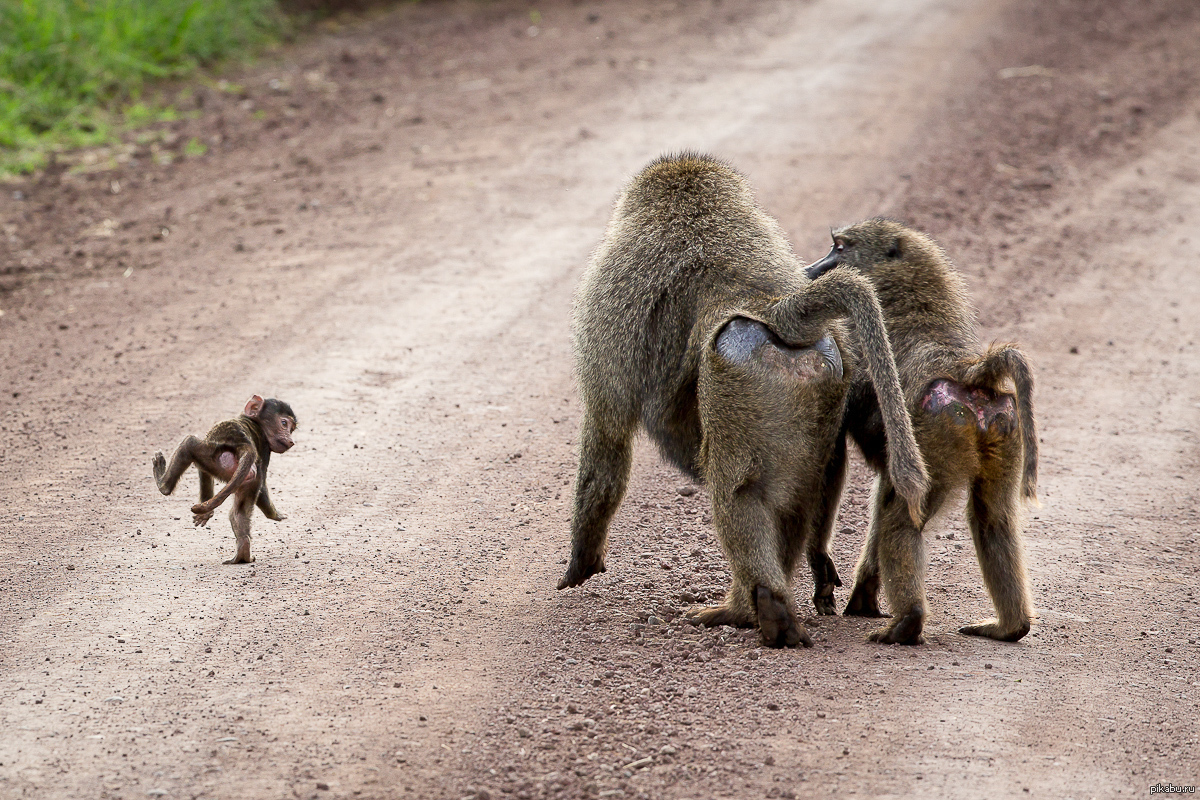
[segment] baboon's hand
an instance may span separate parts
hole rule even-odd
[[[556,585],[559,590],[580,585],[593,575],[606,570],[603,559],[585,565],[580,558],[573,556],[564,575]]]
[[[193,522],[194,526],[205,527],[215,513],[212,511],[205,511],[207,512],[195,513],[193,515]]]

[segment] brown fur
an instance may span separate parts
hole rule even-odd
[[[270,498],[267,483],[267,470],[272,452],[283,453],[293,445],[291,435],[296,426],[296,419],[289,404],[272,398],[265,400],[255,394],[248,402],[241,416],[215,424],[203,439],[188,435],[179,445],[168,464],[162,452],[156,453],[152,463],[157,485],[162,494],[171,495],[184,471],[194,463],[200,474],[200,502],[192,506],[193,525],[206,526],[215,511],[231,493],[236,497],[229,517],[237,544],[236,556],[224,563],[252,563],[255,559],[250,554],[250,522],[252,509],[256,504],[268,519],[280,521],[286,518],[276,510]],[[214,496],[214,478],[224,481],[226,485]]]
[[[984,579],[999,617],[963,627],[960,632],[1013,642],[1028,633],[1032,616],[1028,577],[1023,558],[1020,496],[1035,502],[1038,449],[1032,397],[1033,379],[1025,357],[1015,345],[993,345],[981,354],[974,323],[974,312],[965,284],[942,249],[930,237],[890,220],[873,219],[836,231],[831,254],[807,269],[817,283],[849,270],[868,278],[878,294],[918,443],[930,472],[931,481],[921,517],[914,521],[906,512],[885,469],[891,454],[872,385],[860,375],[851,388],[845,427],[877,474],[870,527],[855,574],[855,583],[845,614],[881,617],[877,596],[882,583],[895,619],[870,637],[879,642],[920,644],[926,610],[923,527],[953,491],[964,486],[969,494],[966,514]]]
[[[811,285],[776,222],[756,207],[746,180],[729,166],[710,157],[686,153],[653,161],[626,186],[579,288],[574,325],[575,356],[584,409],[572,528],[572,556],[559,588],[577,586],[604,568],[608,526],[626,491],[635,431],[644,428],[666,459],[710,488],[715,528],[731,564],[734,579],[723,603],[694,615],[703,624],[759,625],[765,643],[775,646],[810,643],[796,616],[789,582],[823,506],[829,468],[840,473],[844,450],[839,431],[847,391],[861,361],[838,318],[849,316],[856,326],[867,374],[881,390],[885,426],[896,445],[889,472],[900,493],[917,504],[926,493],[927,477],[914,440],[877,300],[867,281],[848,273]],[[832,585],[839,582],[827,551],[810,551],[821,610],[832,612]]]

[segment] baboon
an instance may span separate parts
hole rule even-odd
[[[888,470],[899,493],[917,503],[926,493],[927,479],[904,403],[878,302],[868,282],[848,271],[811,284],[777,223],[756,206],[748,182],[729,165],[706,155],[683,153],[654,160],[625,186],[578,290],[573,329],[577,372],[584,409],[573,515],[571,560],[557,588],[575,587],[604,569],[608,526],[627,488],[635,432],[642,426],[669,462],[710,488],[716,530],[731,565],[733,581],[722,604],[693,612],[693,619],[704,625],[759,626],[763,641],[772,647],[812,643],[795,613],[790,581],[826,493],[827,469],[843,457],[839,434],[847,389],[862,360],[880,395],[885,428],[894,444]],[[838,578],[826,551],[809,553],[818,595],[831,614],[832,584]],[[852,347],[840,318],[848,316],[856,327],[859,344]]]
[[[985,583],[998,617],[968,625],[959,632],[1007,641],[1020,640],[1030,629],[1032,614],[1028,575],[1024,563],[1019,495],[1036,503],[1038,444],[1033,405],[1033,379],[1025,356],[1014,344],[994,344],[982,352],[977,338],[973,308],[964,281],[943,251],[930,237],[892,220],[876,218],[834,231],[831,253],[806,269],[815,284],[848,272],[868,278],[878,294],[915,433],[931,477],[920,518],[910,517],[887,469],[891,447],[874,386],[864,375],[852,378],[844,427],[876,473],[870,528],[855,571],[854,586],[844,614],[879,617],[878,590],[882,582],[894,620],[870,635],[871,641],[920,645],[926,611],[924,526],[956,489],[967,489],[966,516]],[[832,520],[824,520],[823,532],[832,527]]]
[[[162,452],[157,452],[152,461],[156,481],[161,494],[170,495],[189,466],[195,464],[200,475],[200,502],[191,507],[194,526],[206,526],[216,510],[232,492],[236,499],[229,516],[236,540],[236,555],[225,564],[252,563],[255,559],[250,554],[250,523],[252,509],[256,504],[268,519],[279,521],[287,518],[276,510],[270,498],[267,483],[267,471],[271,453],[284,453],[293,446],[292,435],[297,426],[296,416],[288,403],[273,398],[267,399],[253,395],[238,418],[216,423],[202,439],[189,435],[179,445],[168,464]],[[214,478],[224,481],[226,485],[214,496]]]

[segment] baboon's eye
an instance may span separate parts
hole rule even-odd
[[[900,248],[898,243],[894,243],[887,252],[886,256],[891,259],[895,259],[899,257],[901,253]]]
[[[838,252],[843,252],[845,249],[845,243],[840,240],[835,240],[835,250]]]

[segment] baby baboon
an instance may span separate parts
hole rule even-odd
[[[960,632],[1008,641],[1019,640],[1029,631],[1032,613],[1028,577],[1023,558],[1020,496],[1035,502],[1038,449],[1032,395],[1034,382],[1024,354],[1013,344],[993,345],[981,354],[974,323],[974,311],[963,280],[941,248],[927,236],[888,219],[872,219],[834,232],[831,252],[806,270],[816,284],[849,270],[868,278],[878,294],[915,432],[931,478],[920,519],[910,518],[885,468],[892,453],[873,388],[865,375],[853,378],[844,426],[878,476],[872,499],[872,521],[855,573],[855,582],[845,614],[879,617],[878,594],[881,579],[895,620],[869,637],[883,643],[920,644],[926,608],[923,526],[956,488],[967,488],[967,516],[985,583],[999,617],[966,626]]]
[[[575,355],[584,411],[572,526],[572,556],[559,588],[577,586],[604,568],[608,525],[626,490],[635,432],[641,425],[672,464],[708,485],[712,496],[714,524],[732,568],[733,582],[722,605],[697,612],[694,618],[704,624],[759,625],[764,643],[773,646],[811,644],[796,616],[789,582],[823,501],[827,469],[843,457],[840,428],[848,386],[861,358],[880,395],[885,427],[894,446],[889,468],[897,492],[918,504],[928,481],[904,404],[879,305],[868,282],[848,271],[811,285],[776,222],[756,206],[746,180],[731,167],[708,156],[686,153],[653,161],[627,185],[617,201],[607,231],[581,282],[574,321]],[[811,554],[819,595],[829,601],[836,575],[826,551]],[[848,347],[842,316],[849,316],[858,331],[858,347]]]
[[[268,519],[280,521],[286,518],[276,510],[269,496],[267,481],[267,470],[272,452],[283,453],[293,446],[292,434],[297,426],[295,414],[286,402],[254,395],[238,418],[216,423],[203,439],[190,435],[181,442],[168,465],[161,450],[153,458],[153,469],[158,487],[163,495],[170,495],[184,471],[194,463],[200,474],[200,502],[192,507],[194,525],[205,526],[221,503],[232,493],[236,498],[229,517],[237,543],[236,555],[225,564],[250,563],[255,560],[250,554],[250,519],[253,506],[257,505]],[[214,496],[214,478],[224,481],[226,485]]]

